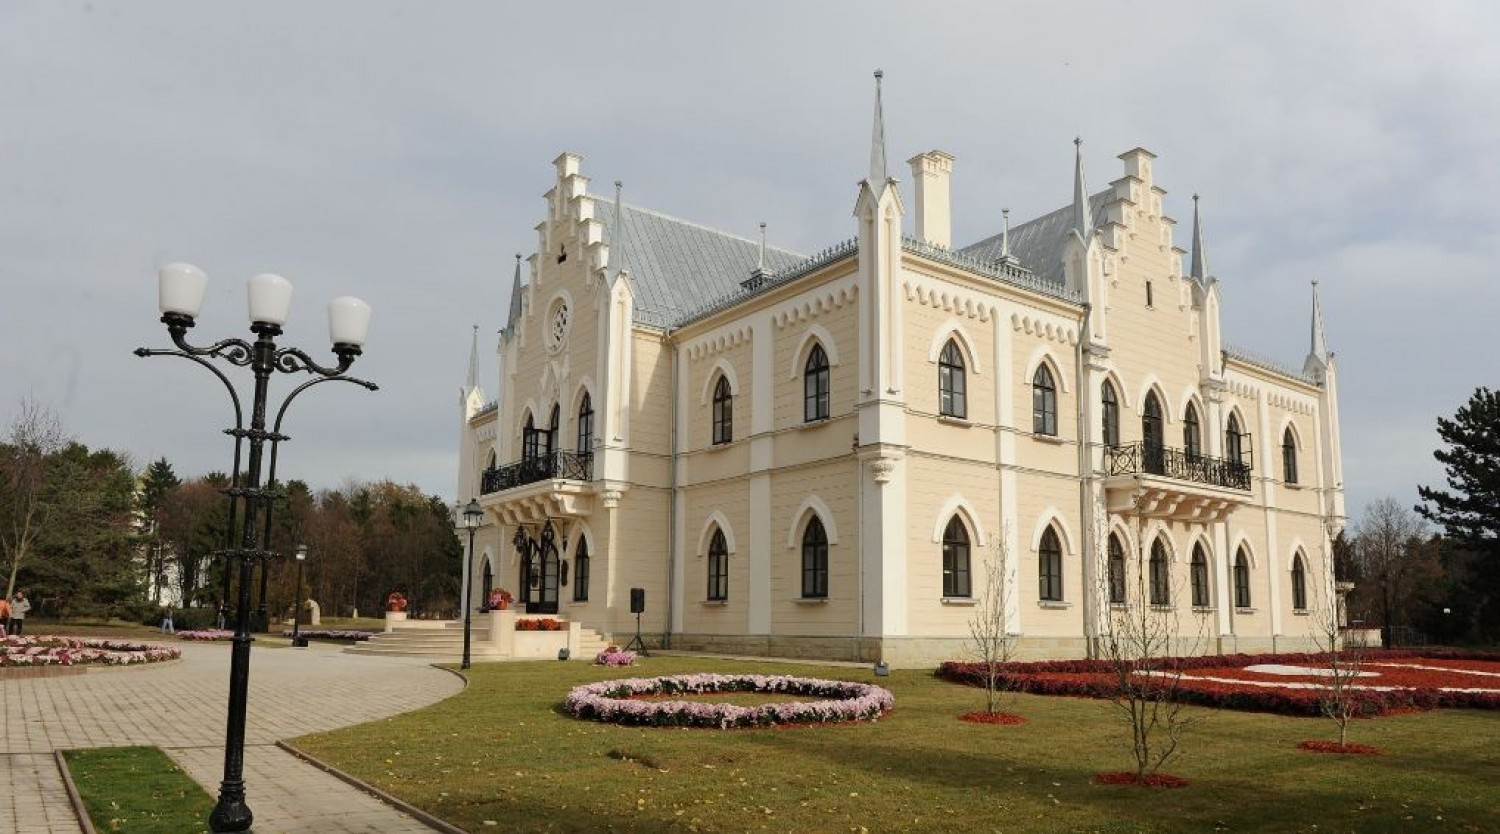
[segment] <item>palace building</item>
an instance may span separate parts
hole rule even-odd
[[[1092,655],[1112,613],[1141,605],[1173,622],[1187,652],[1269,651],[1306,649],[1335,600],[1330,539],[1345,522],[1335,360],[1325,345],[1314,283],[1310,345],[1300,367],[1284,366],[1230,346],[1220,335],[1221,283],[1210,273],[1196,197],[1189,253],[1177,246],[1149,150],[1126,150],[1118,179],[1090,193],[1079,147],[1071,200],[1057,210],[964,246],[951,240],[951,156],[937,149],[912,157],[909,193],[888,174],[878,81],[870,169],[855,198],[852,236],[807,256],[668,216],[591,192],[578,154],[558,156],[534,255],[517,261],[510,306],[498,338],[498,399],[487,402],[472,362],[461,400],[458,503],[476,498],[485,511],[467,586],[477,606],[491,587],[511,590],[526,610],[576,621],[623,645],[636,633],[630,589],[645,590],[641,626],[649,645],[740,654],[928,664],[963,656],[980,598],[998,560],[1006,625],[1021,658]]]

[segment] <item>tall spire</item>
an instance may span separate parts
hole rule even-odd
[[[1074,232],[1077,232],[1086,247],[1090,241],[1094,226],[1084,172],[1081,150],[1082,137],[1075,137],[1075,178],[1072,220]]]
[[[615,197],[612,222],[609,255],[610,264],[616,274],[627,272],[626,261],[625,238],[623,226],[622,195],[623,185],[622,180],[616,180],[614,184],[615,188]]]
[[[471,347],[471,355],[469,361],[468,374],[466,384],[466,390],[471,391],[477,388],[478,372],[478,326],[476,323],[473,327],[473,331]]]
[[[878,194],[882,191],[888,178],[886,158],[881,89],[883,71],[877,68],[874,73],[876,89],[869,176],[868,180],[873,190]]]
[[[1310,347],[1309,358],[1316,359],[1325,366],[1328,362],[1328,355],[1325,339],[1318,292],[1318,282],[1313,279],[1312,284],[1313,305],[1312,312]]]
[[[510,300],[510,306],[507,321],[507,329],[514,327],[515,322],[520,319],[522,311],[521,254],[515,253],[515,267],[513,283]]]
[[[1010,211],[1007,207],[1002,209],[1003,224],[1000,256],[1002,260],[1009,259],[1011,255],[1010,246],[1010,222],[1009,217]]]
[[[765,268],[766,240],[766,233],[767,225],[765,221],[761,221],[759,225],[760,233],[760,242],[757,271],[763,272]]]
[[[1194,209],[1190,276],[1201,284],[1206,284],[1209,275],[1207,264],[1206,250],[1203,239],[1199,203],[1199,195],[1195,193],[1192,197],[1194,204]]]

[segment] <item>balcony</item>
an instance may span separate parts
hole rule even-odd
[[[1251,467],[1244,462],[1189,453],[1181,449],[1137,443],[1104,449],[1105,484],[1111,512],[1126,513],[1189,522],[1211,522],[1224,520],[1236,507],[1250,503]]]
[[[546,519],[575,518],[591,515],[596,486],[593,482],[593,455],[557,451],[486,470],[482,473],[480,504],[504,524],[521,524],[540,523]]]
[[[502,466],[485,470],[482,475],[481,493],[486,495],[548,480],[592,481],[592,455],[557,451],[549,454],[528,458]]]

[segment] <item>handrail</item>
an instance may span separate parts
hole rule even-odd
[[[564,451],[554,452],[530,457],[508,464],[484,470],[481,482],[481,494],[491,494],[546,480],[557,479],[584,481],[592,480],[592,454],[581,454]]]
[[[1110,475],[1149,474],[1221,487],[1243,490],[1251,490],[1251,466],[1243,461],[1212,457],[1183,450],[1142,442],[1105,448],[1106,471]]]

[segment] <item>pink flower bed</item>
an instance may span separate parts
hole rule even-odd
[[[596,654],[594,664],[610,667],[621,667],[633,665],[637,656],[635,652],[622,650],[614,646],[610,646]]]
[[[878,719],[893,708],[894,698],[888,690],[868,684],[784,676],[697,674],[612,680],[575,687],[565,699],[565,710],[576,717],[626,725],[715,728],[721,729],[774,726],[788,724],[843,723]],[[771,703],[748,707],[730,704],[680,700],[643,700],[657,695],[705,695],[731,692],[757,692],[816,697],[829,700]]]
[[[234,635],[233,631],[221,629],[206,629],[202,630],[188,630],[176,632],[176,637],[181,640],[205,642],[230,640]]]
[[[49,636],[10,636],[0,640],[0,667],[70,666],[88,664],[111,665],[118,666],[157,662],[180,658],[180,649],[104,639]]]
[[[369,640],[373,636],[373,632],[361,630],[317,629],[300,628],[297,633],[300,637],[312,639],[346,640],[359,641]],[[294,632],[290,629],[286,629],[281,632],[282,637],[292,637]]]
[[[1238,655],[1155,659],[1139,664],[1135,674],[1182,674],[1174,689],[1177,700],[1202,706],[1312,716],[1321,715],[1321,702],[1326,696],[1328,657],[1316,654]],[[1361,715],[1372,716],[1413,709],[1452,708],[1500,709],[1500,654],[1444,651],[1369,651],[1361,662],[1361,671],[1375,674],[1358,678],[1352,685]],[[1000,684],[1007,689],[1037,694],[1083,696],[1109,699],[1116,696],[1118,685],[1110,662],[1103,660],[1071,660],[1003,664]],[[939,667],[938,677],[975,686],[984,685],[981,664],[948,662]],[[1307,675],[1277,675],[1246,668],[1271,664],[1306,668]]]

